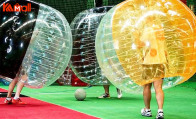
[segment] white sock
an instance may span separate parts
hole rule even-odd
[[[6,100],[10,101],[11,99],[11,97],[7,97]]]
[[[14,99],[16,100],[20,97],[15,96]]]
[[[163,112],[163,109],[158,109],[158,112]]]

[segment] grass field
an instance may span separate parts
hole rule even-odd
[[[97,97],[104,91],[102,86],[94,86],[89,88],[87,87],[81,87],[61,86],[51,86],[41,89],[32,89],[24,88],[22,94],[41,100],[66,107],[71,109],[104,119],[140,119],[147,118],[140,115],[140,110],[144,107],[143,102],[143,98],[141,94],[131,94],[123,93],[123,97],[120,99],[117,98],[116,88],[113,86],[110,87],[111,98],[105,99],[98,99]],[[172,88],[165,90],[165,102],[164,107],[165,119],[196,119],[196,82],[187,82]],[[79,88],[85,88],[87,95],[85,101],[76,101],[74,94],[75,90]],[[151,108],[153,115],[152,119],[156,117],[157,107],[155,96],[153,93],[152,98]],[[9,87],[1,85],[1,88],[7,89]],[[146,119],[151,119],[150,117]]]

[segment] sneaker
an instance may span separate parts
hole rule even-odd
[[[110,95],[106,93],[104,93],[104,94],[98,97],[99,98],[110,98]]]
[[[144,116],[148,117],[152,117],[152,114],[150,109],[146,109],[144,107],[141,111],[141,115]]]
[[[121,90],[117,88],[117,92],[118,96],[116,96],[120,99],[122,96],[122,91]]]
[[[157,112],[157,114],[156,119],[164,119],[164,115],[163,111],[161,111]]]
[[[14,104],[18,104],[25,105],[27,103],[23,102],[22,101],[19,97],[18,99],[12,99],[12,103]]]
[[[4,104],[12,104],[12,100],[13,99],[9,100],[6,98],[4,102]]]

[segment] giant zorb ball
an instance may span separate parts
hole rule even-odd
[[[61,13],[54,9],[48,6],[30,1],[25,1],[17,0],[15,1],[6,1],[0,5],[0,68],[0,73],[1,77],[6,77],[6,79],[12,79],[16,77],[21,77],[24,75],[28,77],[28,78],[25,84],[27,87],[34,88],[42,88],[43,86],[47,86],[54,82],[63,72],[68,64],[71,56],[72,42],[71,31],[69,25],[67,21]]]
[[[96,52],[100,66],[106,76],[114,85],[127,92],[133,92],[139,87],[157,80],[162,79],[164,80],[163,88],[168,88],[181,83],[187,80],[195,73],[196,61],[195,49],[196,47],[196,23],[196,18],[195,16],[188,7],[178,0],[128,0],[121,3],[109,11],[102,20],[97,31],[96,42]]]
[[[104,7],[99,7],[86,10],[78,14],[72,22],[71,25],[72,32],[73,38],[73,50],[71,60],[71,65],[72,69],[77,76],[78,78],[87,83],[95,85],[105,85],[110,83],[104,75],[99,66],[96,58],[95,49],[95,38],[97,31],[97,29],[103,17],[112,7],[106,6]]]

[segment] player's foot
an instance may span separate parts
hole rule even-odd
[[[106,93],[104,93],[104,94],[98,97],[99,98],[110,98],[110,95]]]
[[[24,102],[19,98],[17,99],[12,99],[12,103],[15,104],[19,104],[23,105],[28,104]]]
[[[158,111],[157,114],[156,119],[164,119],[164,115],[163,111]]]
[[[152,114],[150,109],[146,109],[144,107],[141,111],[141,115],[144,116],[148,117],[152,117]]]
[[[117,92],[118,96],[116,96],[120,99],[122,96],[122,91],[121,90],[117,88]]]
[[[6,104],[12,104],[12,99],[8,100],[7,97],[4,102]]]

